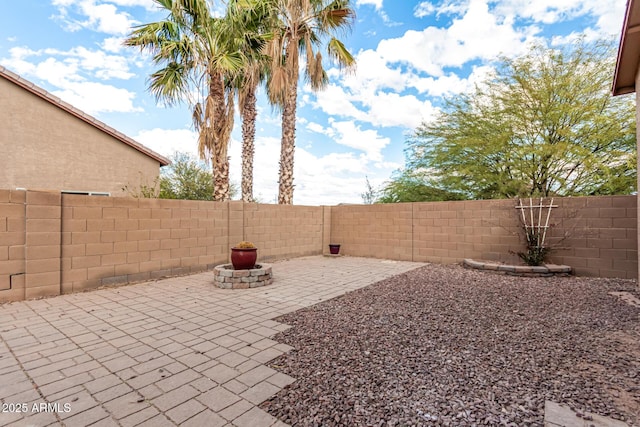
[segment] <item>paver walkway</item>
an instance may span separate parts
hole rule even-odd
[[[0,305],[0,426],[45,426],[50,425],[83,426],[248,426],[252,427],[285,425],[256,406],[296,379],[263,365],[292,348],[269,338],[289,326],[273,321],[276,317],[368,285],[382,279],[419,267],[424,264],[349,257],[332,258],[316,256],[273,263],[274,283],[267,287],[243,290],[224,290],[214,287],[212,272],[72,295]]]

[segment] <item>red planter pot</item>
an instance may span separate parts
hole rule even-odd
[[[233,266],[235,270],[239,270],[252,269],[255,265],[257,258],[257,248],[231,248],[231,259]]]
[[[335,255],[339,254],[340,249],[340,245],[338,244],[329,244],[330,255],[331,254]]]

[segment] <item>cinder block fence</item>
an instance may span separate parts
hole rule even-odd
[[[524,251],[524,238],[514,200],[472,201],[340,206],[332,207],[332,226],[331,239],[344,245],[345,253],[362,256],[449,264],[468,258],[507,262],[520,262],[515,252]],[[551,228],[548,241],[555,248],[550,257],[550,262],[572,266],[577,275],[607,277],[636,278],[638,274],[638,260],[637,245],[638,237],[636,196],[607,196],[596,197],[556,198],[550,219]]]
[[[329,242],[342,244],[341,252],[347,255],[441,263],[454,263],[466,258],[513,261],[517,258],[511,252],[524,249],[512,200],[422,203],[384,205],[288,206],[233,202],[225,203],[88,196],[32,191],[0,190],[0,303],[80,291],[101,286],[146,280],[212,269],[216,265],[229,262],[229,248],[240,240],[250,240],[259,247],[259,259],[264,261],[327,253]],[[552,214],[553,223],[552,238],[557,240],[566,235],[561,248],[554,252],[552,261],[571,265],[579,275],[631,278],[638,277],[636,196],[605,197],[556,199],[559,206]]]

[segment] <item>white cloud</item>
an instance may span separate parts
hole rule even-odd
[[[334,205],[340,203],[362,203],[360,195],[365,189],[365,176],[369,176],[371,183],[382,183],[398,165],[390,162],[372,162],[364,152],[359,153],[355,152],[329,153],[325,155],[315,154],[305,148],[297,146],[295,150],[294,171],[294,204],[299,205]],[[280,147],[279,137],[257,137],[255,143],[254,170],[254,195],[265,203],[277,203]],[[230,178],[232,182],[241,183],[241,142],[233,139],[229,146],[230,166]],[[333,132],[340,137],[352,136],[358,138],[368,134],[364,131],[350,133],[349,125],[338,124],[337,128],[344,128],[344,134],[338,135],[338,130],[333,128],[326,129],[329,133]]]
[[[330,137],[335,143],[361,151],[364,154],[360,157],[360,161],[370,161],[381,162],[383,158],[381,151],[390,144],[390,139],[382,136],[374,129],[368,129],[364,130],[352,121],[336,121],[332,118],[329,118],[329,127],[324,127],[318,123],[312,122],[308,123],[306,127],[310,131]]]
[[[368,49],[360,52],[356,55],[357,68],[354,74],[344,75],[342,79],[342,83],[351,89],[353,93],[364,93],[386,88],[400,92],[407,88],[406,73],[398,67],[391,68],[386,60],[375,50]],[[332,69],[329,74],[333,77],[337,77],[340,75],[337,69]]]
[[[621,25],[620,17],[624,15],[625,2],[616,0],[498,0],[490,2],[493,15],[502,19],[517,19],[531,21],[523,24],[528,25],[532,22],[536,24],[553,24],[572,20],[584,16],[590,15],[598,19],[597,27],[600,32],[606,34],[615,34],[619,33]],[[414,15],[419,18],[432,15],[463,15],[465,11],[474,6],[474,0],[449,0],[443,1],[427,0],[419,3],[414,9]]]
[[[361,157],[357,157],[354,152],[340,153],[330,153],[320,157],[315,156],[305,149],[299,149],[295,160],[301,164],[296,170],[297,176],[306,177],[303,181],[312,181],[312,178],[318,179],[322,179],[323,176],[327,176],[344,173],[353,174],[351,173],[364,174],[366,170],[366,162]]]
[[[307,150],[296,148],[294,172],[295,180],[294,202],[298,204],[315,205],[321,204],[328,205],[335,205],[341,203],[362,203],[361,193],[366,190],[365,179],[367,175],[374,186],[380,185],[398,165],[381,163],[371,165],[365,157],[351,152],[345,153],[332,153],[321,156],[317,156]],[[277,183],[273,195],[277,194]]]
[[[434,110],[429,100],[420,100],[414,95],[403,95],[397,92],[375,91],[375,83],[363,89],[361,88],[357,94],[353,95],[343,88],[336,85],[329,85],[326,90],[319,92],[313,105],[332,117],[340,117],[369,123],[375,126],[384,127],[400,126],[414,129],[424,118],[432,115]],[[363,108],[356,108],[355,102],[361,104]]]
[[[537,23],[550,24],[571,20],[582,16],[591,15],[598,18],[597,27],[607,33],[619,33],[621,26],[620,16],[624,13],[625,2],[614,0],[538,0],[534,1],[526,0],[503,0],[496,3],[496,13],[506,16],[512,16],[529,19]]]
[[[381,9],[383,4],[383,0],[357,0],[356,3],[357,6],[367,5],[371,5],[375,7],[376,11]]]
[[[253,186],[254,197],[258,197],[262,201],[266,203],[277,203],[278,183],[278,169],[280,141],[274,137],[257,137],[255,141],[255,149],[253,169],[254,173],[254,188]],[[230,181],[237,183],[241,183],[241,142],[232,138],[229,146],[230,168]],[[301,150],[296,149],[296,155]],[[240,198],[239,194],[236,198]]]
[[[102,49],[107,52],[113,53],[117,53],[123,51],[125,47],[124,47],[123,43],[124,39],[123,37],[110,37],[104,39],[101,45]]]
[[[54,49],[46,49],[41,54],[64,57],[64,63],[73,64],[77,64],[77,68],[89,73],[102,80],[116,79],[127,80],[135,75],[129,71],[127,60],[124,56],[110,55],[101,50],[90,50],[82,46],[78,46],[66,51],[61,51]]]
[[[83,79],[78,74],[78,63],[64,63],[54,58],[50,57],[35,65],[34,73],[39,79],[43,79],[56,86],[64,88],[68,87],[71,83],[81,82]]]
[[[52,5],[57,6],[64,7],[68,7],[72,5],[78,1],[79,0],[52,0]]]
[[[122,6],[130,7],[139,6],[144,8],[148,10],[153,10],[157,8],[157,4],[152,0],[110,0],[111,3]]]
[[[356,0],[356,6],[370,5],[374,7],[378,14],[382,19],[386,26],[392,27],[402,25],[401,23],[397,22],[392,22],[388,15],[383,8],[383,0]]]
[[[553,47],[557,47],[574,43],[579,39],[583,37],[586,42],[594,42],[602,40],[602,34],[591,28],[588,28],[581,32],[573,32],[567,35],[561,36],[556,36],[552,37],[549,44]]]
[[[424,72],[433,76],[443,75],[443,67],[460,67],[471,60],[493,60],[500,54],[513,55],[524,52],[527,42],[531,40],[537,30],[524,28],[516,30],[512,19],[498,17],[490,11],[486,0],[472,0],[463,16],[454,20],[449,28],[428,27],[421,31],[408,30],[401,38],[382,40],[376,50],[387,63],[396,63],[407,64],[419,72]]]
[[[331,116],[352,119],[384,127],[396,126],[414,128],[424,120],[430,120],[436,110],[428,100],[423,99],[424,95],[440,97],[469,90],[492,69],[488,66],[475,66],[467,77],[446,69],[462,66],[473,60],[490,61],[495,59],[501,54],[518,54],[526,51],[528,41],[533,40],[537,29],[529,28],[516,30],[513,19],[498,16],[490,9],[486,0],[472,0],[462,14],[453,20],[449,27],[428,27],[421,31],[408,30],[399,38],[382,40],[376,50],[369,49],[358,52],[356,58],[358,66],[355,74],[342,77],[336,69],[329,70],[329,75],[335,83],[318,93],[312,105]],[[460,12],[460,3],[438,3],[437,8],[433,3],[423,2],[419,7],[424,13],[431,11],[454,13]]]
[[[389,143],[374,131],[365,131],[352,127],[351,123],[334,122],[330,128],[324,129],[323,134],[331,133],[345,146],[362,145],[354,151],[317,155],[305,148],[297,146],[295,151],[294,170],[294,202],[298,205],[334,205],[340,203],[362,203],[360,195],[365,189],[365,176],[369,177],[371,183],[375,186],[380,185],[393,170],[400,166],[396,163],[380,161],[374,161],[369,157],[382,158],[374,152],[385,147]],[[254,170],[254,195],[266,203],[277,203],[280,147],[280,138],[257,136],[255,143]],[[170,156],[176,151],[189,153],[197,157],[197,132],[187,129],[167,129],[156,128],[142,131],[132,138],[164,156]],[[238,185],[241,181],[241,141],[232,138],[229,145],[230,167],[230,180]],[[357,141],[347,145],[346,141]],[[366,145],[373,144],[376,148]]]
[[[323,91],[311,96],[310,102],[312,106],[335,118],[349,119],[379,127],[402,127],[412,130],[423,121],[428,121],[435,116],[437,110],[426,97],[440,97],[470,91],[493,71],[491,63],[502,55],[514,56],[527,52],[531,42],[539,41],[542,29],[537,25],[549,22],[559,22],[586,13],[598,18],[598,27],[604,27],[611,10],[617,10],[623,6],[613,7],[613,0],[542,0],[536,3],[525,0],[481,0],[452,1],[424,1],[415,6],[414,15],[420,16],[448,14],[452,16],[450,24],[444,27],[429,26],[420,31],[408,30],[400,37],[380,41],[378,48],[359,51],[356,56],[358,66],[354,75],[343,76],[336,69],[328,70],[332,83]],[[382,2],[362,0],[356,4],[382,8]],[[599,30],[587,28],[583,34],[594,39],[600,35]],[[476,62],[466,76],[458,70],[472,62]],[[327,131],[323,127],[312,124],[307,128],[316,132]],[[572,35],[567,38],[554,38],[555,44],[569,40]],[[619,10],[610,14],[619,17],[623,12]]]
[[[383,157],[380,151],[390,143],[390,139],[379,135],[376,129],[363,130],[352,121],[331,121],[331,126],[332,132],[328,132],[333,138],[335,142],[341,145],[356,149],[364,152],[364,159],[375,161],[382,161]]]
[[[474,66],[471,73],[466,79],[452,72],[436,77],[426,76],[426,73],[410,70],[404,70],[399,66],[393,66],[376,51],[370,49],[359,52],[356,56],[358,67],[355,74],[343,77],[340,81],[341,87],[337,84],[329,85],[326,90],[317,94],[314,106],[332,116],[350,118],[380,126],[397,126],[413,128],[423,120],[433,116],[435,110],[429,101],[407,93],[408,90],[415,90],[418,94],[438,97],[467,91],[473,88],[473,84],[483,79],[492,68],[487,66]],[[337,82],[340,73],[333,68],[328,74]]]
[[[381,92],[376,95],[369,105],[368,117],[371,122],[383,126],[397,126],[414,129],[424,120],[432,116],[436,110],[434,109],[429,100],[421,100],[413,95],[401,95],[394,93],[387,93]]]
[[[431,15],[437,10],[436,6],[429,1],[424,1],[420,3],[414,8],[414,16],[420,18]]]
[[[349,94],[345,92],[345,89],[335,84],[330,84],[325,88],[316,94],[316,101],[313,103],[314,107],[318,107],[327,114],[334,116],[366,120],[366,114],[360,110],[351,102]]]
[[[465,78],[460,77],[458,74],[450,73],[437,78],[431,77],[421,77],[417,75],[408,76],[407,81],[408,86],[415,88],[421,94],[426,94],[430,96],[440,96],[469,92],[474,88],[474,85],[479,83],[486,79],[495,69],[491,66],[486,65],[484,66],[474,66],[470,75]]]
[[[317,123],[313,122],[309,122],[306,126],[307,129],[313,132],[326,135],[328,134],[327,129],[326,129],[321,125]]]
[[[9,50],[11,58],[3,59],[3,62],[12,63],[18,72],[25,73],[33,72],[33,69],[40,65],[32,58],[47,57],[39,64],[45,63],[51,65],[55,62],[60,62],[59,67],[66,67],[65,71],[66,75],[62,75],[58,78],[54,77],[50,79],[43,75],[39,75],[39,77],[61,86],[61,80],[79,80],[83,78],[77,74],[83,72],[103,80],[107,80],[112,78],[125,80],[133,77],[128,65],[127,60],[124,56],[110,55],[101,50],[90,50],[82,46],[78,46],[65,51],[51,48],[37,51],[22,47],[15,47]]]
[[[128,33],[132,27],[138,23],[129,13],[119,10],[114,4],[108,3],[99,3],[95,0],[54,0],[53,4],[58,6],[59,15],[55,17],[64,23],[67,30],[74,32],[83,28],[98,32],[115,35],[123,35]],[[136,5],[144,5],[151,6],[147,2],[122,0],[114,3],[127,6]],[[70,17],[72,12],[81,16],[78,19]]]
[[[569,21],[588,16],[597,19],[595,31],[601,35],[619,34],[622,23],[621,18],[624,14],[625,2],[616,0],[498,0],[489,2],[492,6],[492,12],[497,18],[506,20],[515,19],[520,21],[525,20],[524,25],[532,27],[538,24],[546,25]],[[437,1],[432,0],[419,3],[414,10],[414,16],[421,17],[437,14],[461,15],[473,5],[474,0],[456,1],[457,0]]]
[[[128,33],[132,27],[138,22],[133,20],[129,14],[124,12],[119,12],[115,6],[110,4],[96,4],[91,1],[81,3],[82,12],[87,15],[88,20],[83,23],[83,27],[93,29],[103,33],[119,35]]]
[[[614,0],[604,0],[600,1],[592,1],[593,6],[592,11],[598,18],[596,27],[596,31],[606,36],[610,36],[612,35],[619,36],[623,25],[623,18],[626,9],[625,2]]]
[[[142,111],[142,109],[134,106],[133,101],[136,95],[128,90],[104,84],[92,82],[81,82],[75,83],[71,82],[66,84],[63,90],[52,91],[52,93],[77,108],[89,114],[96,114],[102,112],[133,112]]]
[[[187,129],[169,129],[153,128],[155,129],[143,130],[132,138],[156,152],[167,157],[171,156],[176,152],[185,152],[190,154],[197,158],[198,154],[197,148],[198,146],[197,140],[198,136],[197,132]]]
[[[113,79],[128,79],[134,75],[129,72],[125,58],[118,56],[109,55],[101,51],[91,51],[83,47],[72,48],[68,51],[61,51],[53,49],[47,49],[40,51],[34,51],[27,48],[17,47],[10,50],[11,57],[1,60],[6,66],[27,79],[36,78],[57,87],[52,93],[77,108],[89,114],[95,114],[103,112],[130,112],[141,111],[138,107],[134,106],[135,93],[126,89],[93,81],[89,81],[88,77],[104,80]],[[43,60],[33,60],[45,56]]]
[[[414,17],[420,18],[432,15],[435,13],[436,16],[445,15],[460,14],[469,8],[469,1],[452,0],[440,1],[431,0],[429,1],[423,1],[414,7]]]

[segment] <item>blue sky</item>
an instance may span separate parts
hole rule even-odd
[[[375,188],[381,186],[403,163],[406,136],[422,122],[432,120],[444,96],[454,95],[468,90],[488,73],[499,55],[514,56],[526,52],[529,43],[542,41],[550,46],[569,42],[580,34],[590,39],[619,36],[626,0],[447,0],[443,1],[397,0],[352,0],[357,16],[355,27],[341,38],[357,60],[357,70],[345,76],[327,64],[331,81],[325,90],[317,94],[300,84],[296,146],[294,203],[310,205],[349,203],[361,203],[366,176]],[[0,64],[167,157],[175,151],[196,152],[196,136],[191,126],[189,107],[185,105],[171,108],[159,107],[146,90],[146,78],[154,69],[149,59],[134,49],[122,47],[121,42],[133,26],[162,19],[152,0],[24,0],[13,2],[3,0],[6,6],[0,16]],[[272,203],[276,200],[280,138],[280,116],[270,108],[261,93],[257,129],[254,192],[262,202]],[[232,181],[240,183],[240,120],[238,118],[230,147]]]

